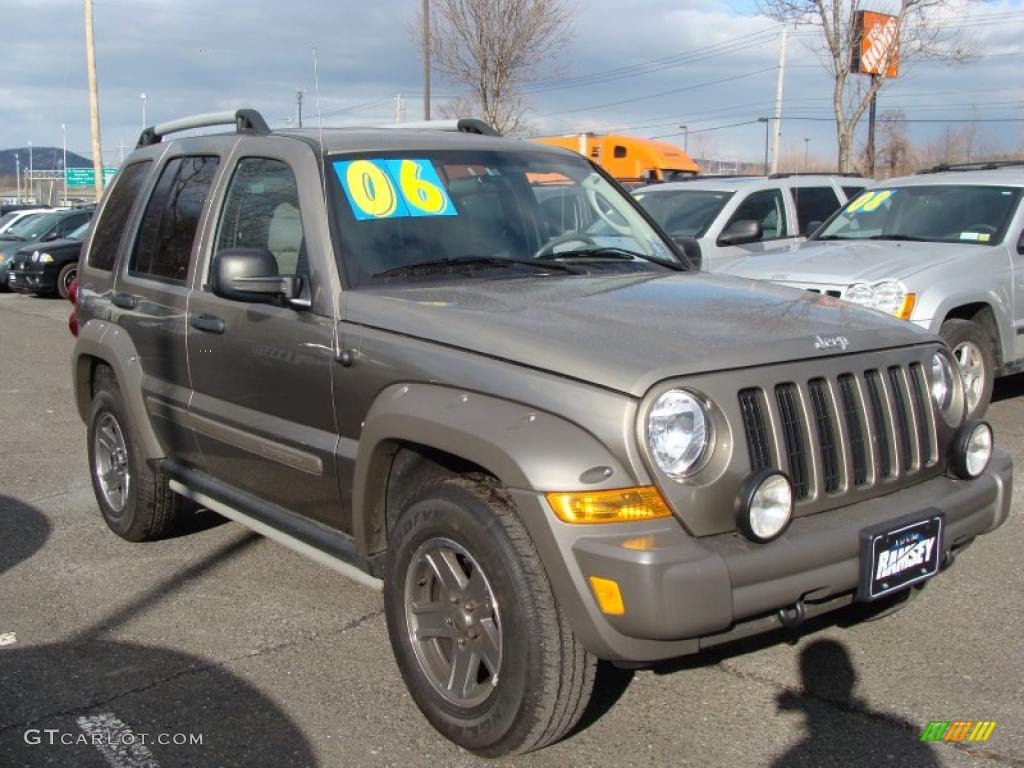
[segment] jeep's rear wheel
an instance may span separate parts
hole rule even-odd
[[[592,690],[597,660],[579,644],[555,600],[547,576],[529,535],[497,484],[488,478],[451,477],[427,482],[410,495],[389,535],[385,605],[390,637],[396,660],[411,695],[431,724],[450,740],[482,756],[495,757],[527,752],[558,740],[578,722]]]
[[[172,533],[179,520],[182,501],[168,486],[168,479],[150,469],[142,454],[115,378],[109,368],[98,369],[88,425],[88,458],[93,487],[103,518],[112,531],[126,540],[138,542],[162,538]]]
[[[979,418],[985,413],[992,395],[995,370],[995,360],[991,339],[983,327],[972,321],[960,319],[949,319],[942,324],[940,334],[949,346],[956,361],[963,385],[967,419]]]

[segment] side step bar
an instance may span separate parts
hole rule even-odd
[[[171,490],[249,528],[255,532],[279,543],[363,585],[378,591],[383,589],[383,581],[367,572],[366,561],[356,551],[352,538],[339,531],[335,531],[275,506],[263,503],[248,503],[248,495],[237,491],[204,474],[171,460],[158,462],[158,470],[169,477]]]

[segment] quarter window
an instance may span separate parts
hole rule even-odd
[[[830,187],[793,187],[792,192],[796,206],[799,228],[799,233],[805,235],[810,234],[809,225],[813,222],[823,222],[837,210],[841,204],[834,190]]]
[[[129,268],[131,273],[180,282],[186,279],[194,241],[203,209],[208,199],[210,189],[219,161],[215,156],[187,156],[171,159],[164,168],[145,210]]]
[[[293,274],[308,275],[308,262],[305,250],[297,184],[291,168],[282,161],[264,158],[243,158],[238,164],[229,187],[218,227],[215,252],[235,248],[255,248],[269,251],[277,261],[279,274]]]
[[[751,193],[739,206],[732,216],[726,227],[737,221],[746,220],[752,220],[760,222],[762,229],[762,240],[769,240],[781,238],[786,236],[786,224],[785,209],[781,189],[770,189]]]
[[[108,271],[112,269],[117,254],[117,250],[134,203],[141,191],[150,169],[151,161],[133,163],[124,168],[118,173],[108,194],[109,198],[103,208],[103,214],[95,224],[87,262],[89,266]]]

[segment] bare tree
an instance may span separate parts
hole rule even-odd
[[[899,110],[882,113],[879,119],[879,127],[880,139],[877,155],[878,167],[882,172],[879,176],[890,177],[906,175],[914,171],[916,160],[916,154],[906,131],[905,113]]]
[[[448,82],[469,88],[468,103],[457,99],[441,110],[445,112],[471,104],[479,112],[479,116],[504,134],[513,134],[524,127],[523,85],[553,71],[550,62],[556,61],[569,33],[571,10],[566,0],[432,0],[430,7],[430,57],[434,66]]]
[[[950,61],[962,61],[966,56],[957,33],[950,23],[951,15],[942,12],[959,8],[963,5],[955,0],[888,0],[871,9],[896,17],[896,34],[892,39],[897,45],[886,46],[878,65],[879,74],[871,76],[869,85],[853,95],[847,83],[851,75],[851,61],[859,43],[856,23],[858,11],[863,10],[861,0],[757,0],[760,12],[782,23],[818,27],[824,47],[819,51],[822,64],[833,77],[833,107],[837,131],[838,153],[838,170],[845,173],[851,171],[854,130],[876,94],[887,82],[886,72],[897,55],[901,67],[920,59],[940,59]]]

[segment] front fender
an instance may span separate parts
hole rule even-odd
[[[367,414],[360,439],[353,486],[353,534],[363,552],[371,551],[374,533],[367,530],[367,521],[373,517],[373,499],[381,495],[371,484],[386,481],[373,466],[380,461],[383,446],[411,442],[454,455],[483,467],[510,489],[540,491],[565,491],[577,489],[611,489],[637,485],[637,479],[591,433],[559,416],[518,403],[466,390],[433,384],[411,383],[390,385],[378,395]]]

